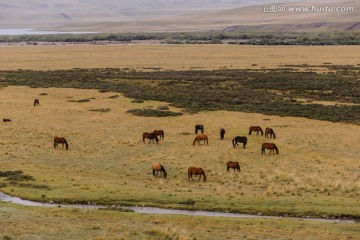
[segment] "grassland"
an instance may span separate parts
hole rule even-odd
[[[43,202],[86,203],[158,206],[172,208],[214,210],[272,215],[360,218],[360,176],[359,151],[359,85],[358,81],[359,65],[355,47],[305,48],[250,47],[166,46],[105,46],[101,47],[79,46],[53,47],[0,48],[1,69],[0,76],[0,118],[9,118],[13,121],[0,124],[0,171],[23,171],[23,177],[12,179],[0,176],[0,190],[11,195]],[[248,220],[178,216],[159,216],[96,210],[44,209],[0,203],[1,227],[5,226],[0,234],[1,238],[28,239],[43,238],[144,239],[217,239],[220,235],[230,239],[346,239],[359,237],[358,224],[311,223],[286,220]],[[247,135],[249,125],[272,127],[277,135],[277,140],[268,140],[261,136],[248,136],[249,142],[246,149],[232,148],[231,139],[237,135]],[[192,146],[194,124],[204,124],[210,145]],[[142,132],[162,128],[165,132],[165,140],[155,144],[142,143]],[[208,182],[188,181],[186,171],[189,166],[201,166],[206,170]],[[279,147],[281,155],[261,155],[260,146],[264,141],[274,141]],[[168,178],[154,178],[151,174],[151,162],[160,161],[169,173]],[[55,135],[66,137],[70,145],[70,150],[53,149],[52,140]],[[230,160],[240,161],[242,173],[225,173],[225,163]],[[224,142],[219,139],[219,127],[227,129]],[[179,116],[156,117],[165,110]],[[151,116],[137,116],[128,112],[134,110]],[[33,107],[34,98],[40,98],[40,107]],[[183,204],[193,200],[194,205]]]
[[[90,90],[51,88],[6,87],[1,90],[1,112],[3,117],[13,119],[12,123],[3,123],[1,134],[1,151],[3,156],[0,165],[1,170],[22,170],[24,174],[34,177],[36,181],[7,181],[2,179],[2,191],[14,195],[39,201],[73,202],[94,202],[104,204],[128,204],[255,213],[300,216],[359,217],[359,150],[352,145],[359,142],[359,126],[298,118],[267,116],[261,114],[221,111],[204,112],[164,118],[134,116],[125,112],[132,108],[156,108],[168,105],[164,102],[150,101],[135,103],[126,97],[110,98],[115,93]],[[269,141],[260,136],[249,136],[248,149],[233,149],[230,140],[237,135],[246,135],[249,125],[256,125],[274,127],[279,139],[274,140],[280,148],[280,156],[261,156],[260,147],[262,142]],[[192,146],[193,128],[196,123],[203,123],[211,141],[208,146]],[[203,166],[208,174],[208,182],[188,182],[186,171],[189,166]],[[165,130],[165,140],[157,144],[142,143],[142,132],[161,128]],[[155,161],[163,162],[169,174],[168,179],[152,178],[150,166]],[[52,138],[56,135],[66,136],[70,145],[70,151],[52,148]],[[239,161],[242,167],[242,174],[225,173],[225,163],[229,160]],[[227,129],[226,140],[221,142],[218,135],[219,126]],[[32,101],[42,93],[48,93],[40,98],[41,107],[32,107]],[[95,108],[111,109],[109,113],[88,111]],[[192,206],[179,204],[191,198],[196,204]],[[68,99],[92,99],[88,102],[72,102]],[[181,112],[178,108],[168,106],[170,111]],[[316,125],[316,131],[311,127]]]
[[[256,219],[240,219],[222,218],[192,217],[177,215],[150,215],[127,213],[115,211],[51,208],[44,209],[33,207],[24,207],[0,202],[0,223],[2,228],[0,234],[0,239],[47,239],[51,240],[60,239],[137,239],[195,240],[216,240],[220,238],[225,239],[292,239],[296,240],[313,239],[345,239],[356,238],[359,233],[358,224],[330,223],[318,223],[303,221]]]
[[[38,70],[63,70],[75,68],[129,68],[137,70],[157,69],[174,70],[191,70],[198,69],[217,70],[222,68],[233,69],[240,69],[249,68],[253,69],[270,68],[277,68],[288,64],[295,65],[300,65],[304,64],[313,65],[320,65],[331,62],[334,65],[355,65],[360,64],[358,58],[359,46],[258,46],[212,45],[129,45],[107,46],[69,45],[66,46],[36,46],[0,47],[0,70],[15,70],[19,69]]]

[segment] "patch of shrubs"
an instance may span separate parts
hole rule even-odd
[[[91,109],[88,111],[100,112],[104,113],[109,112],[112,110],[108,108],[98,108],[96,109]]]
[[[6,177],[6,180],[13,181],[35,181],[34,177],[33,177],[29,175],[23,175],[23,171],[19,170],[15,171],[6,171],[4,172],[0,171],[0,177]]]
[[[127,113],[129,113],[133,114],[137,116],[150,117],[173,117],[182,115],[184,114],[176,112],[168,111],[162,111],[151,109],[132,109],[127,111]]]

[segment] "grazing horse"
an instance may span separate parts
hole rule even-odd
[[[159,137],[161,141],[162,140],[164,139],[164,131],[162,130],[154,130],[153,133],[157,136],[161,136]]]
[[[275,140],[276,136],[272,128],[268,128],[268,126],[265,130],[265,137],[268,138],[266,137],[273,138],[274,138]]]
[[[200,130],[201,130],[202,135],[204,132],[204,126],[202,125],[195,125],[195,134],[197,134],[199,129]]]
[[[144,132],[143,135],[143,141],[145,144],[145,138],[150,139],[149,142],[149,144],[152,140],[154,144],[154,138],[156,141],[156,143],[158,143],[158,139],[155,133],[150,133]]]
[[[262,146],[262,154],[265,154],[265,149],[269,149],[270,150],[269,155],[270,155],[272,151],[274,155],[275,154],[274,150],[275,150],[277,155],[279,154],[279,151],[277,147],[274,143],[263,143]]]
[[[247,138],[243,136],[236,136],[232,141],[234,149],[235,148],[237,144],[238,146],[239,141],[241,143],[243,143],[243,146],[244,150],[247,143]]]
[[[228,173],[230,168],[233,169],[234,169],[234,173],[236,171],[240,172],[241,171],[240,166],[241,165],[237,162],[228,161],[226,164],[227,166],[227,171]]]
[[[152,166],[153,176],[157,177],[157,176],[160,171],[160,176],[164,176],[165,179],[167,175],[167,174],[164,167],[160,163],[156,162],[152,164]],[[156,175],[155,173],[156,171]]]
[[[262,137],[263,135],[263,131],[261,127],[259,126],[253,126],[249,127],[249,135],[251,135],[252,131],[256,132],[257,134],[255,135],[259,135],[258,134],[260,130]]]
[[[220,128],[220,139],[223,140],[224,138],[224,136],[226,132],[224,128]]]
[[[34,106],[36,106],[40,105],[39,100],[40,99],[35,99],[34,102]]]
[[[201,176],[203,176],[203,180],[204,182],[206,181],[206,177],[205,172],[202,168],[193,167],[189,167],[188,170],[188,176],[189,180],[192,179],[192,175],[197,175],[195,176],[199,175],[199,181],[201,180]]]
[[[197,140],[198,145],[200,145],[200,140],[203,140],[205,145],[205,141],[208,146],[208,139],[207,135],[203,134],[200,134],[196,135],[193,142],[193,147],[195,144]]]
[[[68,144],[65,138],[63,137],[57,137],[57,135],[54,139],[54,148],[57,148],[59,143],[61,143],[63,148],[64,148],[64,143],[66,146],[66,150],[68,150]]]
[[[11,122],[11,119],[3,119],[3,122]]]

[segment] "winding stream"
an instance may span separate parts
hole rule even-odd
[[[131,210],[137,213],[152,214],[167,214],[184,215],[197,216],[220,217],[243,218],[250,218],[273,219],[286,219],[290,220],[313,221],[319,222],[342,223],[356,223],[356,220],[338,219],[316,218],[307,218],[287,217],[271,216],[253,215],[249,214],[229,213],[223,212],[201,211],[183,210],[167,209],[152,207],[131,207],[119,206],[123,209]],[[13,203],[25,206],[51,207],[81,208],[84,209],[93,209],[108,208],[108,206],[100,205],[74,204],[64,204],[48,203],[44,203],[26,200],[17,197],[13,197],[4,193],[0,192],[0,201]]]

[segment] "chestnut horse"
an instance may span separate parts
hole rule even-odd
[[[198,130],[201,130],[202,135],[204,132],[204,126],[199,124],[197,125],[195,125],[195,134],[199,133],[198,132]]]
[[[3,122],[11,122],[11,119],[3,119]]]
[[[274,143],[263,143],[262,146],[262,154],[265,154],[265,149],[269,149],[270,150],[269,155],[270,155],[272,151],[274,155],[275,154],[274,150],[275,150],[277,155],[279,154],[279,151],[277,147]]]
[[[275,140],[276,136],[272,128],[268,128],[268,126],[265,130],[265,137],[268,138],[266,137],[273,138],[274,138]]]
[[[208,139],[207,135],[203,134],[199,134],[197,135],[196,135],[193,142],[193,147],[195,144],[197,140],[199,146],[200,144],[200,140],[204,140],[204,145],[206,141],[207,145],[208,145]]]
[[[58,145],[59,143],[62,144],[63,149],[64,147],[64,143],[66,146],[66,150],[68,150],[68,144],[65,138],[63,137],[59,137],[55,136],[54,139],[54,148],[58,148]]]
[[[234,171],[235,173],[236,169],[239,173],[241,171],[239,163],[237,162],[228,161],[226,164],[227,166],[227,171],[228,173],[230,168],[235,170]]]
[[[243,136],[236,136],[232,141],[234,149],[235,148],[237,144],[238,146],[239,141],[241,143],[243,143],[243,146],[244,150],[247,143],[247,138]]]
[[[224,138],[224,136],[226,132],[224,128],[220,128],[220,139],[223,140]]]
[[[145,138],[148,139],[149,139],[149,144],[152,140],[153,142],[154,144],[154,138],[156,141],[156,143],[158,143],[158,139],[156,135],[157,134],[144,132],[143,135],[143,141],[145,144]]]
[[[202,168],[193,167],[189,167],[188,170],[188,176],[189,180],[192,179],[192,175],[197,175],[195,176],[199,175],[199,181],[201,180],[201,176],[203,176],[203,180],[204,182],[206,181],[206,177],[205,172]]]
[[[162,140],[164,139],[164,131],[162,130],[154,130],[153,133],[158,136],[161,136],[159,137],[161,141]]]
[[[34,102],[34,106],[36,106],[40,105],[39,100],[40,99],[35,99]]]
[[[252,131],[256,132],[256,135],[258,135],[260,131],[262,136],[263,136],[263,131],[261,127],[259,126],[252,126],[250,127],[249,128],[249,135],[251,135]]]
[[[167,174],[164,167],[160,163],[156,162],[152,164],[152,166],[153,176],[157,177],[157,176],[160,171],[160,176],[164,176],[165,179],[167,175]],[[155,173],[156,171],[156,175]]]

